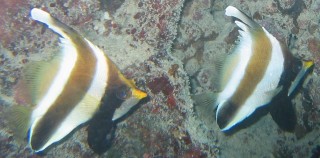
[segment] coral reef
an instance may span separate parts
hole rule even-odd
[[[0,35],[1,39],[0,50],[0,157],[100,157],[91,151],[86,141],[87,137],[86,126],[77,130],[66,139],[50,149],[43,155],[38,155],[32,152],[25,141],[20,142],[14,138],[2,114],[11,104],[23,103],[23,99],[19,102],[15,101],[15,86],[18,82],[23,68],[29,62],[41,60],[48,60],[59,51],[58,38],[44,26],[34,22],[29,17],[30,7],[40,7],[78,31],[85,37],[104,50],[126,76],[135,80],[138,87],[148,92],[149,100],[144,103],[125,119],[118,123],[112,148],[101,156],[108,157],[236,157],[313,157],[319,156],[320,93],[318,93],[320,85],[319,69],[320,59],[320,43],[319,18],[320,2],[308,0],[262,1],[239,1],[229,0],[225,1],[203,0],[122,0],[118,1],[108,0],[93,1],[81,0],[49,0],[44,2],[36,0],[18,1],[5,1],[0,7]],[[268,114],[260,118],[253,124],[230,135],[221,132],[214,121],[210,125],[203,123],[194,112],[194,106],[190,96],[209,90],[215,90],[215,86],[211,82],[214,77],[213,64],[222,55],[230,52],[237,40],[238,32],[231,19],[224,16],[224,9],[229,5],[233,5],[244,11],[276,37],[289,45],[293,54],[299,58],[306,60],[312,59],[315,63],[314,70],[306,80],[293,100],[299,123],[293,133],[284,132],[273,122],[272,117]]]

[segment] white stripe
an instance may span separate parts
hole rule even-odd
[[[91,85],[88,91],[89,94],[96,97],[101,99],[103,96],[105,92],[107,85],[107,81],[108,77],[107,76],[109,73],[106,57],[104,52],[96,46],[86,39],[85,39],[93,50],[95,57],[96,55],[97,63],[97,69]],[[110,64],[112,64],[111,62]]]
[[[89,120],[97,109],[100,102],[105,92],[107,84],[108,74],[108,69],[106,57],[103,51],[94,45],[88,40],[84,39],[92,50],[92,52],[86,52],[89,53],[94,53],[97,60],[96,70],[92,81],[87,93],[82,101],[76,106],[62,123],[58,129],[54,133],[42,148],[36,151],[37,152],[43,150],[53,143],[60,140],[68,134],[75,128],[81,124]],[[62,60],[57,74],[48,90],[44,96],[39,102],[35,109],[33,110],[31,118],[31,123],[32,123],[29,135],[29,142],[31,141],[33,133],[33,129],[42,117],[59,96],[62,92],[69,78],[77,60],[78,54],[77,50],[73,42],[71,42],[69,37],[61,28],[56,26],[53,24],[54,20],[48,13],[43,11],[39,9],[34,8],[31,12],[32,18],[43,23],[47,24],[49,28],[64,38],[60,38],[62,45]],[[96,98],[92,104],[85,103],[84,100],[89,97]],[[78,113],[82,110],[85,110],[84,113]]]
[[[105,93],[107,82],[108,77],[107,76],[109,70],[108,69],[106,58],[104,52],[89,41],[85,39],[92,50],[97,60],[96,70],[90,87],[85,97],[79,103],[64,120],[59,127],[50,138],[46,143],[39,151],[43,150],[53,143],[58,141],[65,137],[68,134],[74,129],[81,124],[86,122],[90,119],[91,119],[93,115],[99,107],[100,102]],[[84,101],[86,97],[93,97],[97,99],[92,102],[88,103],[91,105],[87,105]]]
[[[252,39],[249,33],[242,31],[238,31],[241,33],[240,42],[237,46],[235,50],[231,55],[229,60],[225,64],[226,69],[222,70],[225,72],[232,71],[232,75],[228,78],[224,78],[224,80],[228,80],[226,85],[222,92],[220,93],[216,102],[220,104],[226,100],[228,100],[235,92],[240,83],[243,78],[250,59],[252,55]],[[232,62],[236,62],[236,60],[238,60],[236,65],[232,65]],[[220,107],[221,106],[218,106],[218,111]]]
[[[54,25],[55,19],[52,18],[50,14],[46,12],[36,8],[31,9],[31,17],[35,20],[39,21],[46,24],[49,28],[64,38],[60,38],[61,46],[62,44],[62,49],[61,53],[62,57],[59,69],[56,76],[53,81],[53,82],[44,96],[39,102],[35,109],[34,109],[32,113],[31,120],[32,125],[31,130],[32,130],[35,124],[33,122],[37,119],[38,119],[44,115],[48,109],[54,102],[60,94],[62,91],[69,78],[77,60],[77,51],[75,46],[73,42],[71,42],[69,36],[65,34],[63,30],[61,28]]]
[[[272,53],[271,58],[266,71],[262,79],[257,85],[254,91],[250,96],[240,108],[239,110],[232,120],[223,130],[227,130],[234,126],[236,124],[242,121],[249,116],[258,108],[267,104],[271,102],[272,98],[279,92],[278,85],[280,81],[281,76],[284,70],[284,57],[282,51],[281,46],[277,39],[274,37],[263,28],[265,33],[269,39],[272,45]]]
[[[69,38],[67,34],[60,28],[53,24],[53,22],[57,22],[50,14],[42,10],[37,8],[33,8],[31,11],[31,16],[33,19],[43,23],[49,26],[47,27],[49,28],[55,32],[57,33],[64,38],[69,40]]]
[[[34,127],[38,121],[47,111],[61,93],[63,90],[71,74],[73,68],[74,68],[77,58],[78,55],[75,47],[69,41],[62,39],[61,38],[62,47],[63,45],[62,52],[62,60],[57,74],[47,92],[33,111],[32,114],[31,119],[32,125],[30,131],[30,136],[29,140],[31,140],[31,138],[33,131]]]

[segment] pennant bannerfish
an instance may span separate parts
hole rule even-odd
[[[50,61],[33,63],[27,66],[22,80],[26,86],[31,95],[31,109],[26,110],[21,106],[17,108],[19,112],[14,112],[21,116],[11,115],[23,130],[20,130],[26,135],[29,129],[28,141],[30,146],[36,153],[44,150],[52,144],[62,139],[77,127],[82,124],[89,121],[100,109],[102,99],[104,105],[109,107],[111,117],[114,121],[119,118],[127,112],[133,106],[138,103],[140,99],[145,98],[147,94],[137,89],[133,81],[126,79],[121,73],[113,62],[108,58],[104,52],[85,38],[78,34],[75,30],[56,19],[46,12],[35,8],[30,11],[32,19],[45,24],[53,31],[59,35],[62,48],[61,52]]]
[[[291,83],[292,79],[289,78],[289,70],[293,67],[301,66],[303,62],[300,61],[293,57],[286,47],[282,44],[263,27],[262,27],[242,12],[232,6],[226,8],[225,15],[239,19],[234,22],[242,30],[239,30],[240,36],[240,41],[232,54],[227,60],[222,68],[222,76],[220,82],[220,84],[223,90],[217,95],[217,106],[216,119],[218,124],[222,131],[227,130],[242,121],[253,113],[256,109],[269,103],[281,91],[288,91],[289,88],[288,96],[290,96],[293,90],[291,90],[296,88],[297,84],[292,84],[288,85],[283,82]],[[304,74],[314,63],[309,61],[302,65],[300,72],[303,74],[298,75],[294,83],[299,82]]]
[[[274,97],[285,92],[284,98],[290,96],[308,70],[312,67],[313,62],[309,61],[303,62],[293,57],[285,45],[282,44],[263,27],[262,27],[236,8],[232,6],[227,6],[225,14],[229,16],[236,18],[235,24],[240,28],[239,33],[239,42],[231,54],[225,59],[224,63],[218,63],[216,66],[220,75],[214,79],[218,87],[219,94],[209,93],[201,97],[194,97],[196,101],[205,104],[211,104],[212,111],[217,105],[216,116],[216,120],[218,125],[222,131],[227,131],[250,116],[257,109],[270,103]],[[204,111],[210,111],[210,110],[201,110]]]

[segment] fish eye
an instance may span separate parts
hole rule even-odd
[[[122,86],[124,87],[120,87],[117,91],[116,94],[117,98],[122,99],[120,100],[124,100],[130,97],[131,97],[131,89],[129,87],[125,86]]]

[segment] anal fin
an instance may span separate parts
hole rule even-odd
[[[293,106],[289,97],[287,97],[283,95],[283,96],[275,98],[270,109],[270,113],[273,119],[282,130],[290,132],[293,132],[297,123],[297,119],[294,107]]]

